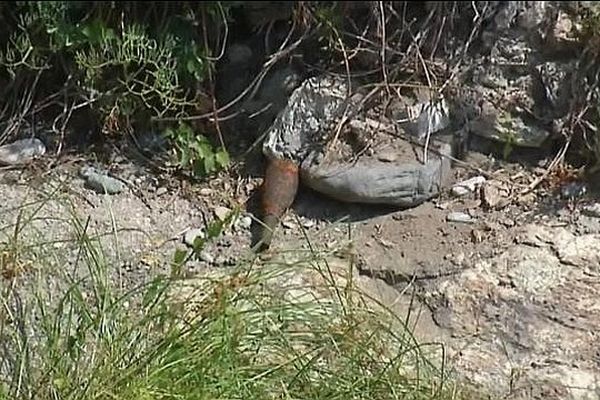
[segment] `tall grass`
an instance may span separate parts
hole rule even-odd
[[[438,362],[432,362],[404,326],[402,320],[356,289],[351,263],[331,265],[324,256],[314,252],[294,252],[292,262],[278,256],[268,262],[249,258],[230,270],[215,270],[195,279],[182,279],[175,276],[157,276],[134,287],[119,287],[111,277],[114,267],[103,253],[104,245],[91,234],[87,223],[74,215],[70,221],[78,256],[74,266],[80,273],[67,272],[68,267],[54,272],[51,280],[40,264],[19,276],[6,276],[1,282],[0,339],[0,398],[48,400],[103,399],[135,400],[158,399],[442,399],[456,398]],[[1,244],[5,254],[16,251],[8,240]],[[5,258],[0,268],[6,270],[18,260]],[[25,259],[27,246],[22,246],[18,256]]]

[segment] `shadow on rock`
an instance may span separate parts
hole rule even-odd
[[[375,205],[359,203],[347,203],[330,198],[306,187],[302,187],[297,196],[293,209],[299,216],[311,219],[323,220],[329,222],[335,222],[343,219],[346,222],[360,222],[390,214],[407,209],[397,206]]]

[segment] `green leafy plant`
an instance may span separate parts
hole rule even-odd
[[[194,242],[191,250],[181,249],[183,248],[176,249],[171,264],[171,277],[174,278],[181,277],[185,265],[189,260],[193,258],[198,260],[201,259],[201,253],[208,243],[221,237],[224,233],[235,221],[239,216],[241,209],[237,208],[233,210],[222,220],[218,218],[208,224],[203,233],[194,239]]]
[[[208,48],[203,32],[206,28],[212,31],[222,29],[229,19],[231,4],[215,2],[193,4],[187,3],[149,3],[143,6],[138,2],[114,2],[110,3],[50,1],[46,2],[9,2],[7,6],[0,7],[0,17],[4,22],[5,37],[0,39],[0,77],[5,74],[16,87],[24,76],[41,72],[40,81],[44,83],[36,91],[40,97],[56,95],[59,90],[65,102],[78,105],[77,110],[89,109],[102,125],[111,126],[111,118],[115,115],[123,116],[116,133],[152,118],[183,117],[198,111],[197,107],[207,95],[201,88],[208,77],[214,61],[213,49]],[[7,100],[1,98],[0,107]],[[63,112],[61,107],[56,111]]]
[[[503,143],[503,158],[506,162],[510,156],[513,151],[516,144],[517,144],[517,140],[511,124],[511,117],[509,113],[502,112],[497,118],[498,126]]]
[[[224,169],[229,166],[230,159],[227,150],[221,147],[217,148],[213,146],[210,142],[204,135],[198,134],[187,124],[180,123],[176,129],[170,128],[166,130],[165,135],[174,143],[174,151],[180,168],[191,170],[195,177],[203,177]]]

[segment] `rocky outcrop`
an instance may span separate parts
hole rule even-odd
[[[554,141],[561,139],[569,116],[578,111],[577,107],[593,89],[592,82],[585,82],[586,72],[581,64],[583,51],[587,43],[581,40],[581,7],[588,7],[580,2],[525,2],[477,2],[480,8],[487,10],[486,22],[481,30],[479,44],[472,48],[471,54],[461,70],[460,79],[461,84],[456,97],[452,97],[457,118],[466,122],[464,128],[476,138],[471,147],[482,149],[479,138],[506,145],[497,147],[500,154],[506,155],[513,148],[544,148],[548,150]]]
[[[564,228],[555,228],[536,225],[527,225],[521,229],[514,245],[494,258],[481,260],[471,264],[462,272],[447,279],[433,281],[424,286],[423,297],[432,309],[435,322],[452,333],[448,341],[453,366],[461,376],[466,376],[473,382],[514,399],[596,399],[600,397],[600,357],[597,337],[600,327],[600,234],[576,235]]]

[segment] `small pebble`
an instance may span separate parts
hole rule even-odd
[[[308,229],[314,226],[315,225],[315,221],[313,220],[307,219],[302,222],[302,226],[307,229]]]
[[[470,193],[472,193],[469,189],[462,186],[456,186],[451,189],[451,191],[452,195],[456,197],[461,197],[466,195]]]
[[[464,223],[472,223],[475,221],[474,220],[469,214],[461,212],[453,212],[449,214],[448,214],[446,218],[447,222]]]
[[[583,206],[582,213],[588,216],[593,217],[600,218],[600,203],[593,203],[595,204],[588,205],[584,207]]]
[[[86,186],[99,193],[110,194],[117,194],[121,192],[125,189],[125,184],[119,180],[97,171],[92,167],[82,167],[79,174],[84,178]]]
[[[384,162],[393,162],[397,160],[398,159],[398,155],[396,153],[389,151],[379,154],[377,157],[378,160]]]
[[[195,239],[198,237],[203,238],[205,237],[205,234],[202,228],[195,228],[187,231],[184,236],[184,243],[189,246],[193,247]]]
[[[215,261],[215,259],[208,251],[204,250],[200,252],[199,257],[200,260],[205,262],[209,264],[213,264]]]
[[[159,187],[161,188],[158,188],[156,192],[157,196],[161,196],[167,193],[167,188],[163,187]]]
[[[498,206],[501,202],[502,198],[500,192],[498,188],[492,185],[484,185],[481,192],[481,195],[483,203],[487,208],[492,209]]]
[[[517,204],[521,206],[529,206],[533,204],[534,204],[537,199],[537,197],[535,193],[529,193],[527,194],[522,196],[517,199]]]
[[[208,196],[212,194],[212,189],[208,188],[203,188],[199,190],[199,194],[202,196]]]
[[[507,218],[505,218],[501,220],[500,223],[506,227],[510,228],[511,227],[515,226],[515,221],[511,219]]]
[[[226,207],[220,206],[219,206],[214,209],[214,213],[217,218],[221,221],[223,221],[228,217],[232,210]]]
[[[486,180],[486,178],[482,176],[477,176],[461,182],[457,184],[452,187],[451,191],[454,196],[459,197],[475,192],[478,186],[482,185]]]
[[[252,225],[252,218],[249,216],[243,216],[243,217],[239,219],[238,226],[242,229],[250,229]]]

